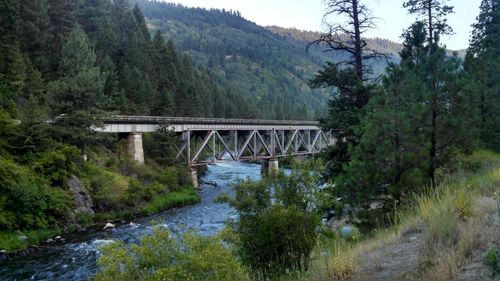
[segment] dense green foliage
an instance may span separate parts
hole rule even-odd
[[[498,88],[499,82],[495,80],[494,65],[498,64],[498,57],[491,56],[499,49],[493,38],[498,38],[498,23],[492,15],[498,12],[498,5],[485,1],[482,5],[482,11],[466,58],[465,71],[458,55],[448,55],[446,49],[439,42],[439,36],[452,30],[446,24],[446,15],[452,11],[452,7],[446,6],[444,1],[422,1],[417,0],[404,3],[410,12],[422,15],[422,20],[417,21],[403,33],[403,48],[400,53],[401,61],[397,64],[393,63],[388,66],[380,84],[356,81],[355,70],[349,67],[339,69],[337,64],[329,63],[312,81],[312,86],[333,87],[338,91],[331,99],[329,114],[324,123],[327,128],[332,129],[339,141],[325,153],[327,164],[326,180],[335,182],[335,188],[331,191],[343,204],[351,206],[348,210],[365,226],[374,227],[389,220],[388,211],[398,205],[402,198],[419,186],[429,183],[433,185],[454,160],[457,153],[469,153],[477,146],[478,140],[494,148],[498,143]],[[357,103],[360,91],[368,95],[363,103]]]
[[[205,280],[209,281],[224,280],[231,281],[236,280],[248,280],[245,269],[235,257],[231,248],[218,237],[203,237],[196,233],[189,231],[179,237],[157,227],[152,235],[142,237],[140,245],[127,245],[122,242],[114,242],[101,248],[103,252],[98,261],[101,270],[91,279],[96,280],[183,280]]]
[[[48,185],[43,183],[46,178],[37,178],[33,176],[33,172],[24,167],[18,165],[12,161],[0,157],[0,229],[46,228],[56,225],[59,222],[64,220],[71,201],[70,197],[66,193],[59,189],[52,188]]]
[[[236,193],[235,199],[227,198],[223,199],[237,210],[238,218],[228,222],[227,236],[229,241],[235,243],[238,254],[242,261],[251,268],[256,275],[266,278],[275,278],[287,273],[291,273],[307,269],[310,261],[310,254],[316,244],[321,220],[321,193],[318,189],[319,177],[307,169],[296,169],[288,176],[281,174],[277,177],[267,178],[259,182],[243,181],[235,185]]]
[[[478,97],[478,110],[480,140],[489,148],[500,151],[500,117],[500,83],[498,80],[498,70],[500,66],[500,62],[499,58],[500,54],[500,4],[496,1],[485,1],[481,2],[481,10],[474,27],[470,44],[467,53],[464,65],[466,73],[466,91],[470,94]]]

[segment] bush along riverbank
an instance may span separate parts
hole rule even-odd
[[[83,160],[80,151],[75,147],[62,145],[57,149],[38,155],[31,165],[22,165],[11,159],[0,157],[0,183],[2,191],[0,198],[0,248],[2,259],[7,255],[23,254],[35,250],[37,245],[46,241],[64,242],[60,235],[84,230],[91,226],[103,226],[107,223],[118,222],[153,214],[168,209],[198,203],[200,198],[190,181],[190,174],[184,166],[163,166],[151,159],[144,165],[135,162],[125,153],[118,153],[122,150],[118,144],[117,153],[102,147],[85,156],[86,160]]]

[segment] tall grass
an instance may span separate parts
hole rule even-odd
[[[19,250],[23,250],[27,248],[31,245],[38,245],[43,241],[56,235],[60,234],[60,229],[45,229],[41,230],[36,230],[14,231],[0,231],[0,250],[5,250],[8,252]],[[28,239],[18,239],[22,236],[26,236]]]
[[[200,202],[200,198],[197,192],[192,188],[186,188],[180,191],[170,192],[164,195],[157,196],[153,198],[151,202],[145,205],[142,210],[142,214],[149,215],[168,209],[176,207],[180,207]]]

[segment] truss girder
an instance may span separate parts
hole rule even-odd
[[[333,143],[331,134],[320,129],[310,130],[291,129],[289,130],[272,130],[238,130],[228,131],[208,130],[204,132],[199,130],[194,133],[190,131],[182,132],[182,144],[178,149],[176,158],[185,160],[189,166],[193,166],[225,160],[248,160],[273,159],[287,156],[308,155],[318,153],[329,145]]]

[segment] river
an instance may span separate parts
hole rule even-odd
[[[153,227],[160,225],[176,231],[191,227],[199,229],[200,233],[207,235],[221,230],[225,220],[235,215],[234,210],[226,204],[214,203],[214,199],[221,193],[235,194],[230,185],[238,179],[248,178],[255,179],[260,179],[261,166],[256,164],[228,161],[208,166],[207,172],[201,180],[207,182],[216,182],[216,186],[202,184],[200,194],[202,200],[198,204],[181,208],[169,210],[155,215],[134,220],[138,226],[131,226],[128,222],[110,231],[90,231],[65,237],[68,242],[57,245],[42,245],[39,251],[23,257],[10,258],[7,263],[0,265],[0,280],[87,280],[90,274],[94,273],[97,269],[96,261],[99,255],[99,247],[114,240],[120,240],[130,243],[137,242],[142,235],[151,233]]]

